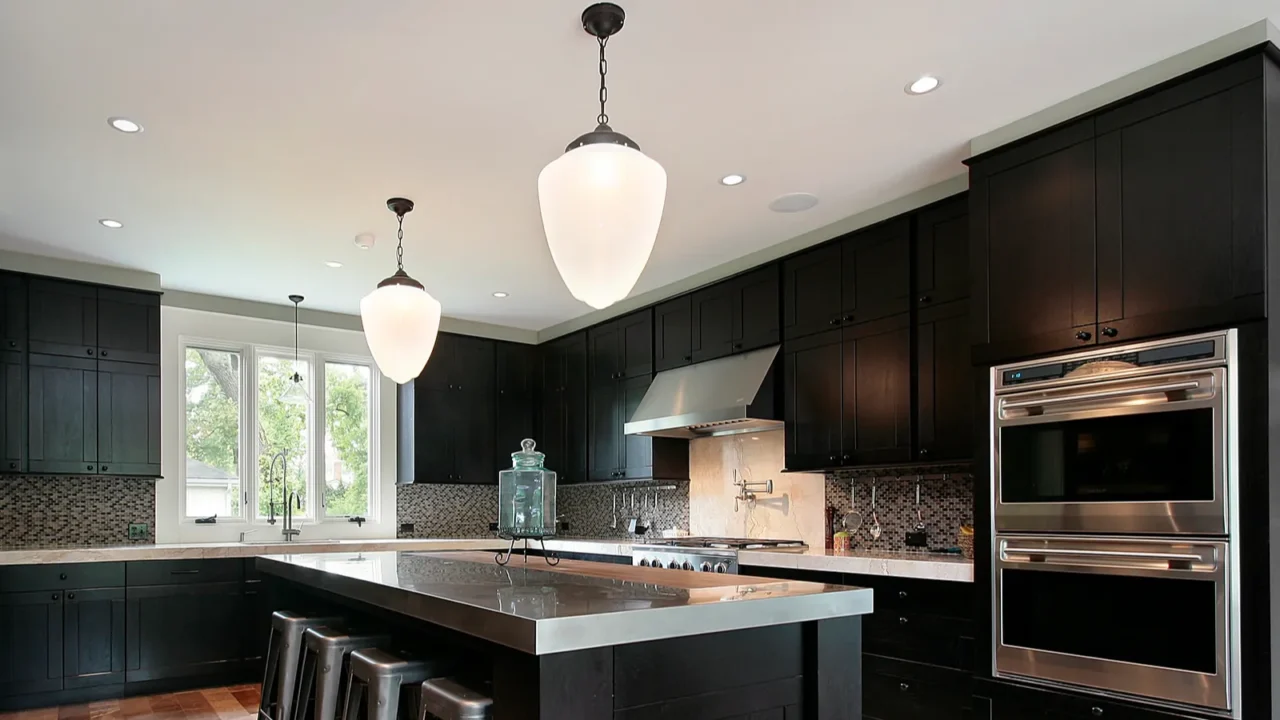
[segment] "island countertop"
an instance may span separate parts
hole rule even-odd
[[[871,589],[733,575],[721,575],[567,560],[552,568],[537,556],[525,563],[518,555],[505,567],[496,564],[490,552],[367,552],[261,556],[256,563],[262,572],[422,621],[440,625],[533,655],[540,655],[678,637],[862,615],[874,610]]]

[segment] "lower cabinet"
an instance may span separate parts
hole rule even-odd
[[[0,697],[61,690],[63,685],[63,609],[62,590],[51,591],[7,592],[0,593]]]
[[[969,717],[972,710],[971,679],[968,673],[864,653],[863,686],[863,720],[961,720]]]
[[[1164,711],[1138,705],[990,680],[975,681],[973,704],[975,718],[990,720],[1092,720],[1099,717],[1105,720],[1193,720],[1196,716],[1181,714],[1174,711]]]
[[[64,596],[62,625],[63,647],[63,689],[67,690],[123,683],[125,678],[126,630],[126,592],[124,588],[103,588],[99,589],[68,590]]]

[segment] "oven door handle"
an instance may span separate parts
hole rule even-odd
[[[1148,560],[1160,560],[1193,561],[1204,562],[1206,558],[1197,554],[1142,552],[1098,550],[1079,549],[1081,550],[1019,548],[1006,546],[1003,550],[1007,554],[1102,557],[1126,558]]]
[[[1185,390],[1193,390],[1201,388],[1201,383],[1194,381],[1141,386],[1076,394],[1032,400],[1010,401],[1001,403],[1001,409],[1019,409],[1058,404],[1110,399],[1143,394],[1161,392],[1173,392]]]

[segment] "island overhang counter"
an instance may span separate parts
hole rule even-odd
[[[495,715],[499,720],[533,718],[719,718],[740,715],[790,719],[854,720],[861,717],[861,616],[873,610],[872,590],[806,582],[647,568],[568,560],[551,567],[540,557],[516,558],[502,567],[486,552],[374,552],[370,553],[278,555],[259,557],[257,566],[270,582],[274,609],[321,608],[391,628],[400,639],[421,638],[409,651],[429,654],[466,646],[469,669],[492,678]]]

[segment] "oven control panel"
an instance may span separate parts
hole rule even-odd
[[[1193,363],[1224,358],[1221,338],[1202,337],[1184,342],[1166,341],[1140,345],[1112,352],[1100,351],[1079,354],[1041,363],[1024,363],[1003,368],[998,373],[999,387],[1009,387],[1080,376],[1101,375],[1115,371]]]

